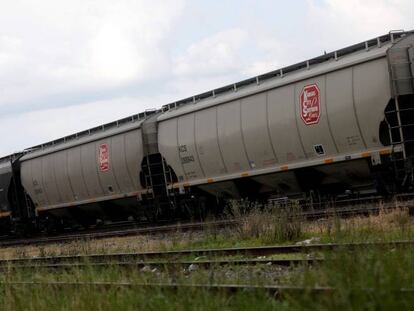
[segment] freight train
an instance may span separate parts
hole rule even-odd
[[[36,230],[56,230],[76,224],[86,226],[100,221],[164,217],[170,218],[182,213],[195,213],[207,208],[219,208],[229,198],[248,198],[254,200],[266,200],[270,198],[308,196],[317,192],[319,196],[349,193],[390,193],[413,190],[414,127],[414,31],[408,32],[394,32],[305,61],[166,105],[159,109],[142,113],[33,147],[0,159],[0,228],[7,232],[19,232],[28,228]]]

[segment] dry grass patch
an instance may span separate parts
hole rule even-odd
[[[358,216],[342,219],[334,216],[329,218],[313,222],[308,222],[304,224],[303,230],[307,235],[316,236],[320,236],[325,238],[339,241],[343,240],[351,242],[352,241],[379,240],[385,240],[411,238],[414,236],[414,223],[412,218],[410,217],[408,208],[397,208],[392,210],[386,209],[381,209],[378,214],[373,214],[366,216]]]
[[[151,235],[142,235],[122,237],[116,237],[93,240],[88,240],[74,241],[67,243],[56,243],[39,246],[15,246],[0,249],[0,259],[22,258],[44,256],[76,255],[81,254],[103,254],[108,253],[131,252],[161,251],[178,248],[184,248],[203,239],[203,233],[193,233],[189,232],[183,233],[178,232],[174,233]]]
[[[251,203],[244,201],[234,201],[230,203],[228,213],[240,221],[242,224],[234,229],[234,233],[240,240],[255,239],[266,244],[293,241],[300,239],[303,235],[302,228],[303,220],[300,215],[300,210],[299,206],[292,205],[286,206],[281,206],[277,204],[270,204],[263,206],[256,203]]]

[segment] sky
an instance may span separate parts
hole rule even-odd
[[[399,29],[414,30],[414,1],[410,0],[229,0],[150,0],[41,0],[0,0],[0,134],[0,157],[8,154],[73,133],[185,98],[310,58]]]

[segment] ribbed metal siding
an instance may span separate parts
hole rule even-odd
[[[129,196],[142,189],[139,182],[140,164],[143,158],[141,129],[135,130],[106,138],[65,149],[27,160],[22,162],[21,172],[23,185],[36,205],[43,208],[72,205],[104,200],[114,195],[122,195]],[[109,148],[109,171],[101,171],[99,165],[99,146],[106,143]]]
[[[212,178],[228,174],[248,172],[260,169],[357,151],[363,152],[369,148],[380,147],[379,137],[379,126],[384,117],[384,110],[390,97],[388,76],[385,57],[301,81],[205,109],[188,113],[171,119],[161,120],[159,124],[159,145],[161,153],[176,172],[187,168],[178,150],[183,144],[189,144],[185,156],[193,156],[192,171],[196,174],[183,174],[183,180],[193,180],[203,178]],[[301,110],[300,95],[304,87],[316,83],[320,92],[320,118],[318,124],[306,125],[301,118]],[[197,148],[193,148],[192,134],[195,129]],[[321,145],[324,153],[319,154],[314,147]],[[217,125],[217,140],[214,136],[214,125]]]
[[[200,163],[204,171],[207,176],[214,176],[224,174],[227,172],[220,149],[218,142],[217,115],[217,107],[213,107],[208,109],[196,112],[195,115],[195,134],[197,145],[197,147]]]
[[[297,161],[305,159],[304,151],[300,140],[297,122],[291,117],[295,114],[294,95],[295,97],[294,85],[289,85],[269,91],[268,94],[268,124],[271,138],[279,163],[285,163]]]
[[[259,168],[268,167],[277,164],[277,159],[275,155],[273,146],[270,139],[268,124],[267,93],[262,93],[260,94],[242,99],[241,104],[241,116],[242,130],[246,152],[249,160],[250,168]]]

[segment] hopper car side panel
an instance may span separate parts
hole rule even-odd
[[[268,124],[271,138],[279,163],[284,163],[304,160],[305,156],[302,144],[299,135],[297,122],[292,122],[292,117],[295,113],[294,98],[294,85],[289,85],[278,88],[269,91],[267,96],[268,100]]]
[[[195,139],[197,143],[197,147],[200,163],[203,168],[205,176],[215,176],[227,173],[227,171],[223,161],[223,157],[218,142],[217,115],[217,106],[203,110],[195,112]]]
[[[139,174],[141,170],[141,161],[144,155],[142,144],[143,144],[141,130],[133,131],[125,133],[125,157],[125,161],[128,171],[128,177],[133,187],[132,191],[133,190],[137,191],[141,191],[142,187],[139,181]]]
[[[56,176],[55,171],[55,156],[51,155],[46,156],[41,158],[42,165],[41,176],[43,180],[44,191],[47,195],[47,201],[46,205],[52,205],[59,204],[62,200],[61,196],[58,189]]]
[[[67,166],[67,170],[64,170],[62,179],[67,179],[63,176],[68,176],[67,180],[71,186],[69,190],[73,192],[74,200],[70,200],[66,202],[77,202],[85,200],[89,198],[90,196],[87,189],[84,174],[80,165],[81,161],[81,146],[77,146],[70,149],[59,152],[63,154],[67,154],[66,158],[67,162],[66,161],[61,165]]]
[[[302,81],[295,84],[295,88],[294,103],[288,103],[296,108],[295,115],[290,115],[291,122],[297,122],[298,124],[301,141],[304,148],[306,158],[309,159],[326,155],[333,155],[337,153],[337,149],[331,133],[327,114],[328,104],[326,100],[325,91],[326,93],[325,82],[326,76],[320,76]],[[318,86],[320,93],[320,115],[319,122],[315,124],[309,125],[304,124],[301,118],[301,112],[300,95],[305,86],[315,84]],[[316,145],[321,145],[324,153],[320,154],[316,153],[315,148]],[[286,133],[280,133],[280,135],[286,135]]]
[[[381,146],[379,138],[379,127],[380,123],[384,118],[384,111],[388,102],[391,98],[390,87],[390,83],[387,62],[385,57],[374,61],[364,63],[353,68],[353,78],[354,96],[356,112],[359,122],[364,140],[367,148],[373,148]]]
[[[42,158],[36,158],[31,161],[26,163],[22,163],[21,171],[22,181],[23,186],[26,190],[32,199],[35,206],[48,206],[48,200],[45,191],[45,186],[43,185],[42,166]]]
[[[172,167],[176,174],[179,182],[185,182],[185,175],[182,162],[180,156],[179,144],[178,142],[177,127],[178,119],[174,118],[169,120],[165,122],[159,123],[158,132],[158,143],[159,151],[164,157],[168,157],[168,164]]]
[[[241,118],[243,138],[250,167],[251,168],[262,168],[274,165],[278,162],[270,138],[270,134],[268,126],[268,122],[267,93],[260,93],[260,94],[250,97],[245,98],[241,100]]]
[[[43,211],[48,209],[90,203],[98,201],[110,200],[115,196],[121,197],[133,196],[143,189],[139,183],[140,162],[143,157],[141,130],[137,129],[132,131],[93,141],[66,149],[60,150],[23,161],[21,167],[22,183],[37,209]],[[102,145],[108,146],[109,169],[102,172],[99,161],[99,151]]]
[[[97,165],[97,170],[100,184],[104,192],[104,196],[109,196],[115,194],[119,194],[125,191],[121,191],[121,189],[115,176],[115,171],[119,166],[114,164],[114,159],[113,157],[114,153],[120,153],[122,149],[120,150],[115,149],[113,145],[113,137],[109,138],[96,141],[94,147],[95,155],[94,160]],[[101,148],[108,148],[109,164],[108,169],[101,168],[99,163],[100,151]],[[107,164],[103,164],[104,167]]]
[[[352,152],[365,149],[366,147],[361,134],[360,127],[356,117],[356,112],[354,107],[353,88],[353,68],[348,68],[328,74],[326,80],[326,101],[329,106],[327,110],[330,128],[337,148],[340,153]]]
[[[105,195],[103,188],[99,179],[98,173],[99,167],[98,168],[97,158],[96,143],[92,142],[81,146],[81,161],[79,164],[81,167],[85,182],[87,190],[89,195],[88,199],[92,199],[102,197]]]
[[[226,104],[218,106],[217,122],[218,132],[218,139],[224,162],[228,173],[233,173],[242,171],[246,171],[250,169],[249,161],[245,147],[243,134],[241,128],[241,100],[237,100]],[[167,161],[168,163],[168,156]]]
[[[140,152],[138,150],[134,151],[128,151],[127,153],[126,147],[127,135],[134,135],[130,138],[129,143],[137,141],[139,146],[139,138],[141,137],[134,132],[132,132],[126,135],[121,135],[115,136],[111,138],[111,153],[110,157],[114,175],[118,188],[118,192],[131,192],[138,188],[138,185],[134,180],[128,170],[126,155],[129,154],[135,155]],[[135,172],[139,171],[139,166],[138,168],[136,162],[132,161],[131,166],[131,171]],[[129,160],[134,160],[133,158]]]
[[[195,179],[204,177],[204,173],[200,163],[195,138],[194,126],[195,114],[189,114],[178,118],[177,123],[178,148],[181,162],[184,170],[186,179]]]
[[[65,178],[65,176],[68,176],[68,151],[64,151],[62,152],[58,152],[53,158],[54,174],[55,172],[56,183],[60,197],[60,202],[71,202],[75,200],[75,197],[73,187],[70,182],[70,178]]]

